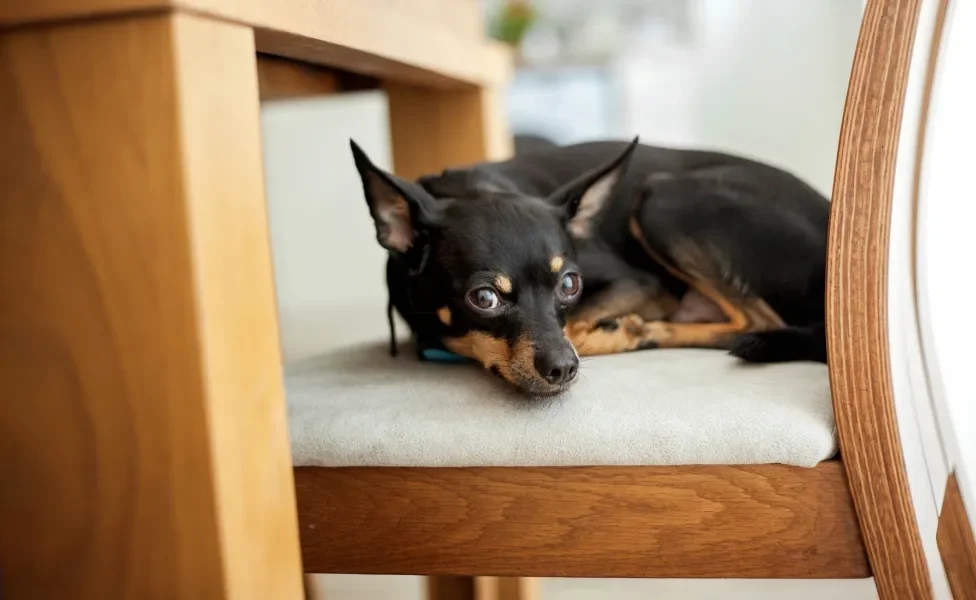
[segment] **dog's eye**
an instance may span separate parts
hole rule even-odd
[[[493,289],[486,287],[482,287],[470,291],[467,295],[467,302],[474,308],[481,311],[492,311],[500,306],[500,300],[498,295]]]
[[[566,273],[560,281],[559,291],[562,296],[567,299],[573,299],[579,294],[582,284],[581,277],[575,273]]]

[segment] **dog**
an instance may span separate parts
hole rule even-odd
[[[580,357],[658,348],[721,348],[748,362],[827,361],[824,328],[825,263],[829,200],[785,170],[742,157],[715,152],[671,149],[642,145],[634,142],[594,142],[544,149],[501,162],[477,164],[407,181],[377,168],[353,140],[350,145],[380,246],[388,250],[386,275],[390,296],[390,324],[394,308],[407,323],[419,348],[441,348],[473,360],[530,395],[554,395],[566,390],[577,378]]]

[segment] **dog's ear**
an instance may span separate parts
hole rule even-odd
[[[405,253],[411,249],[421,229],[434,226],[437,220],[437,202],[419,185],[399,178],[376,167],[361,148],[351,139],[350,144],[356,167],[361,178],[365,197],[376,228],[376,237],[381,246],[394,252]]]
[[[590,236],[592,223],[610,197],[617,183],[624,174],[634,151],[638,144],[636,136],[623,152],[612,160],[578,177],[560,188],[550,195],[548,201],[559,210],[566,223],[569,233],[576,238],[586,238]]]

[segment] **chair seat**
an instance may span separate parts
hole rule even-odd
[[[580,381],[567,393],[555,398],[535,399],[524,397],[476,366],[421,363],[407,350],[397,358],[389,357],[386,344],[380,341],[334,349],[291,365],[285,370],[293,457],[296,466],[408,466],[412,467],[745,464],[779,463],[811,467],[835,454],[836,442],[827,368],[819,364],[747,365],[717,350],[655,350],[583,360]]]

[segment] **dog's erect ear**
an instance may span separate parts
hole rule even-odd
[[[624,174],[634,151],[638,144],[638,137],[634,139],[621,154],[612,160],[578,177],[551,194],[548,201],[560,210],[567,224],[567,229],[574,238],[586,238],[590,236],[592,223],[610,197],[617,183]]]
[[[381,246],[389,250],[405,254],[413,246],[420,227],[433,226],[436,222],[436,201],[419,185],[396,177],[376,167],[364,152],[354,141],[350,139],[350,145],[356,166],[361,178],[367,203],[376,228],[377,239]]]

